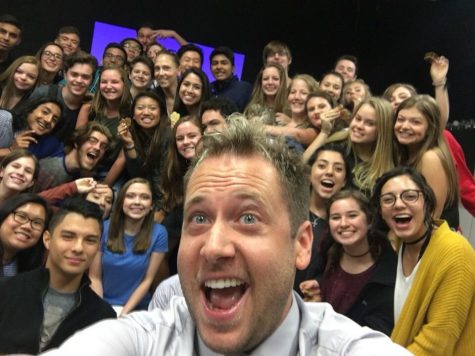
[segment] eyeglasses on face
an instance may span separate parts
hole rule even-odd
[[[50,58],[48,59],[53,59],[57,61],[58,61],[62,60],[63,56],[61,54],[53,53],[47,50],[46,50],[41,54],[45,57]]]
[[[413,189],[406,189],[408,190],[403,190],[399,195],[399,197],[404,203],[409,204],[414,204],[418,199],[421,193],[422,193],[421,190]],[[381,206],[387,207],[391,207],[395,205],[398,196],[393,193],[387,193],[380,196],[380,202]]]
[[[141,50],[141,48],[135,45],[128,43],[126,43],[122,46],[126,49],[132,50],[136,52],[140,52]]]
[[[19,211],[14,211],[13,213],[13,217],[14,221],[18,223],[24,225],[22,224],[30,223],[30,225],[32,229],[37,231],[41,231],[44,229],[45,223],[42,219],[31,219],[26,213]]]

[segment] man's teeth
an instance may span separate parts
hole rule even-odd
[[[245,283],[241,280],[228,278],[229,279],[210,280],[205,282],[205,286],[209,288],[216,289],[221,289],[226,288],[239,286]]]

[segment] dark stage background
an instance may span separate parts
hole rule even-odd
[[[15,54],[34,53],[43,42],[54,38],[59,27],[66,25],[75,25],[81,30],[82,46],[86,51],[90,49],[94,20],[135,28],[143,21],[152,21],[157,28],[174,29],[190,42],[196,42],[212,46],[227,45],[235,50],[247,54],[242,78],[252,82],[262,63],[262,48],[270,40],[279,39],[289,44],[294,57],[290,73],[310,73],[319,79],[321,74],[331,68],[336,57],[345,53],[357,55],[360,62],[360,76],[368,82],[374,94],[379,95],[390,84],[396,82],[410,82],[422,93],[433,93],[428,66],[423,60],[424,52],[433,51],[444,55],[450,59],[449,84],[451,103],[451,123],[455,120],[467,122],[475,119],[475,100],[472,99],[475,73],[475,0],[313,0],[273,1],[249,0],[167,1],[135,0],[131,1],[95,0],[70,1],[66,0],[0,0],[0,13],[13,13],[25,23],[24,39]],[[464,140],[463,147],[472,167],[475,150],[475,139]],[[466,128],[463,136],[475,137],[468,133]],[[457,137],[461,130],[453,130]]]

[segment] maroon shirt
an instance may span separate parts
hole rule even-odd
[[[337,313],[345,314],[352,306],[356,301],[361,292],[372,276],[375,270],[376,264],[374,264],[365,271],[358,274],[351,274],[344,271],[339,263],[334,267],[326,271],[322,284],[322,293],[323,301],[330,303]]]

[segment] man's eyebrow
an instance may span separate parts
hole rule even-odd
[[[198,195],[192,198],[188,201],[186,201],[184,207],[184,211],[185,211],[191,206],[199,204],[206,200],[202,195]]]

